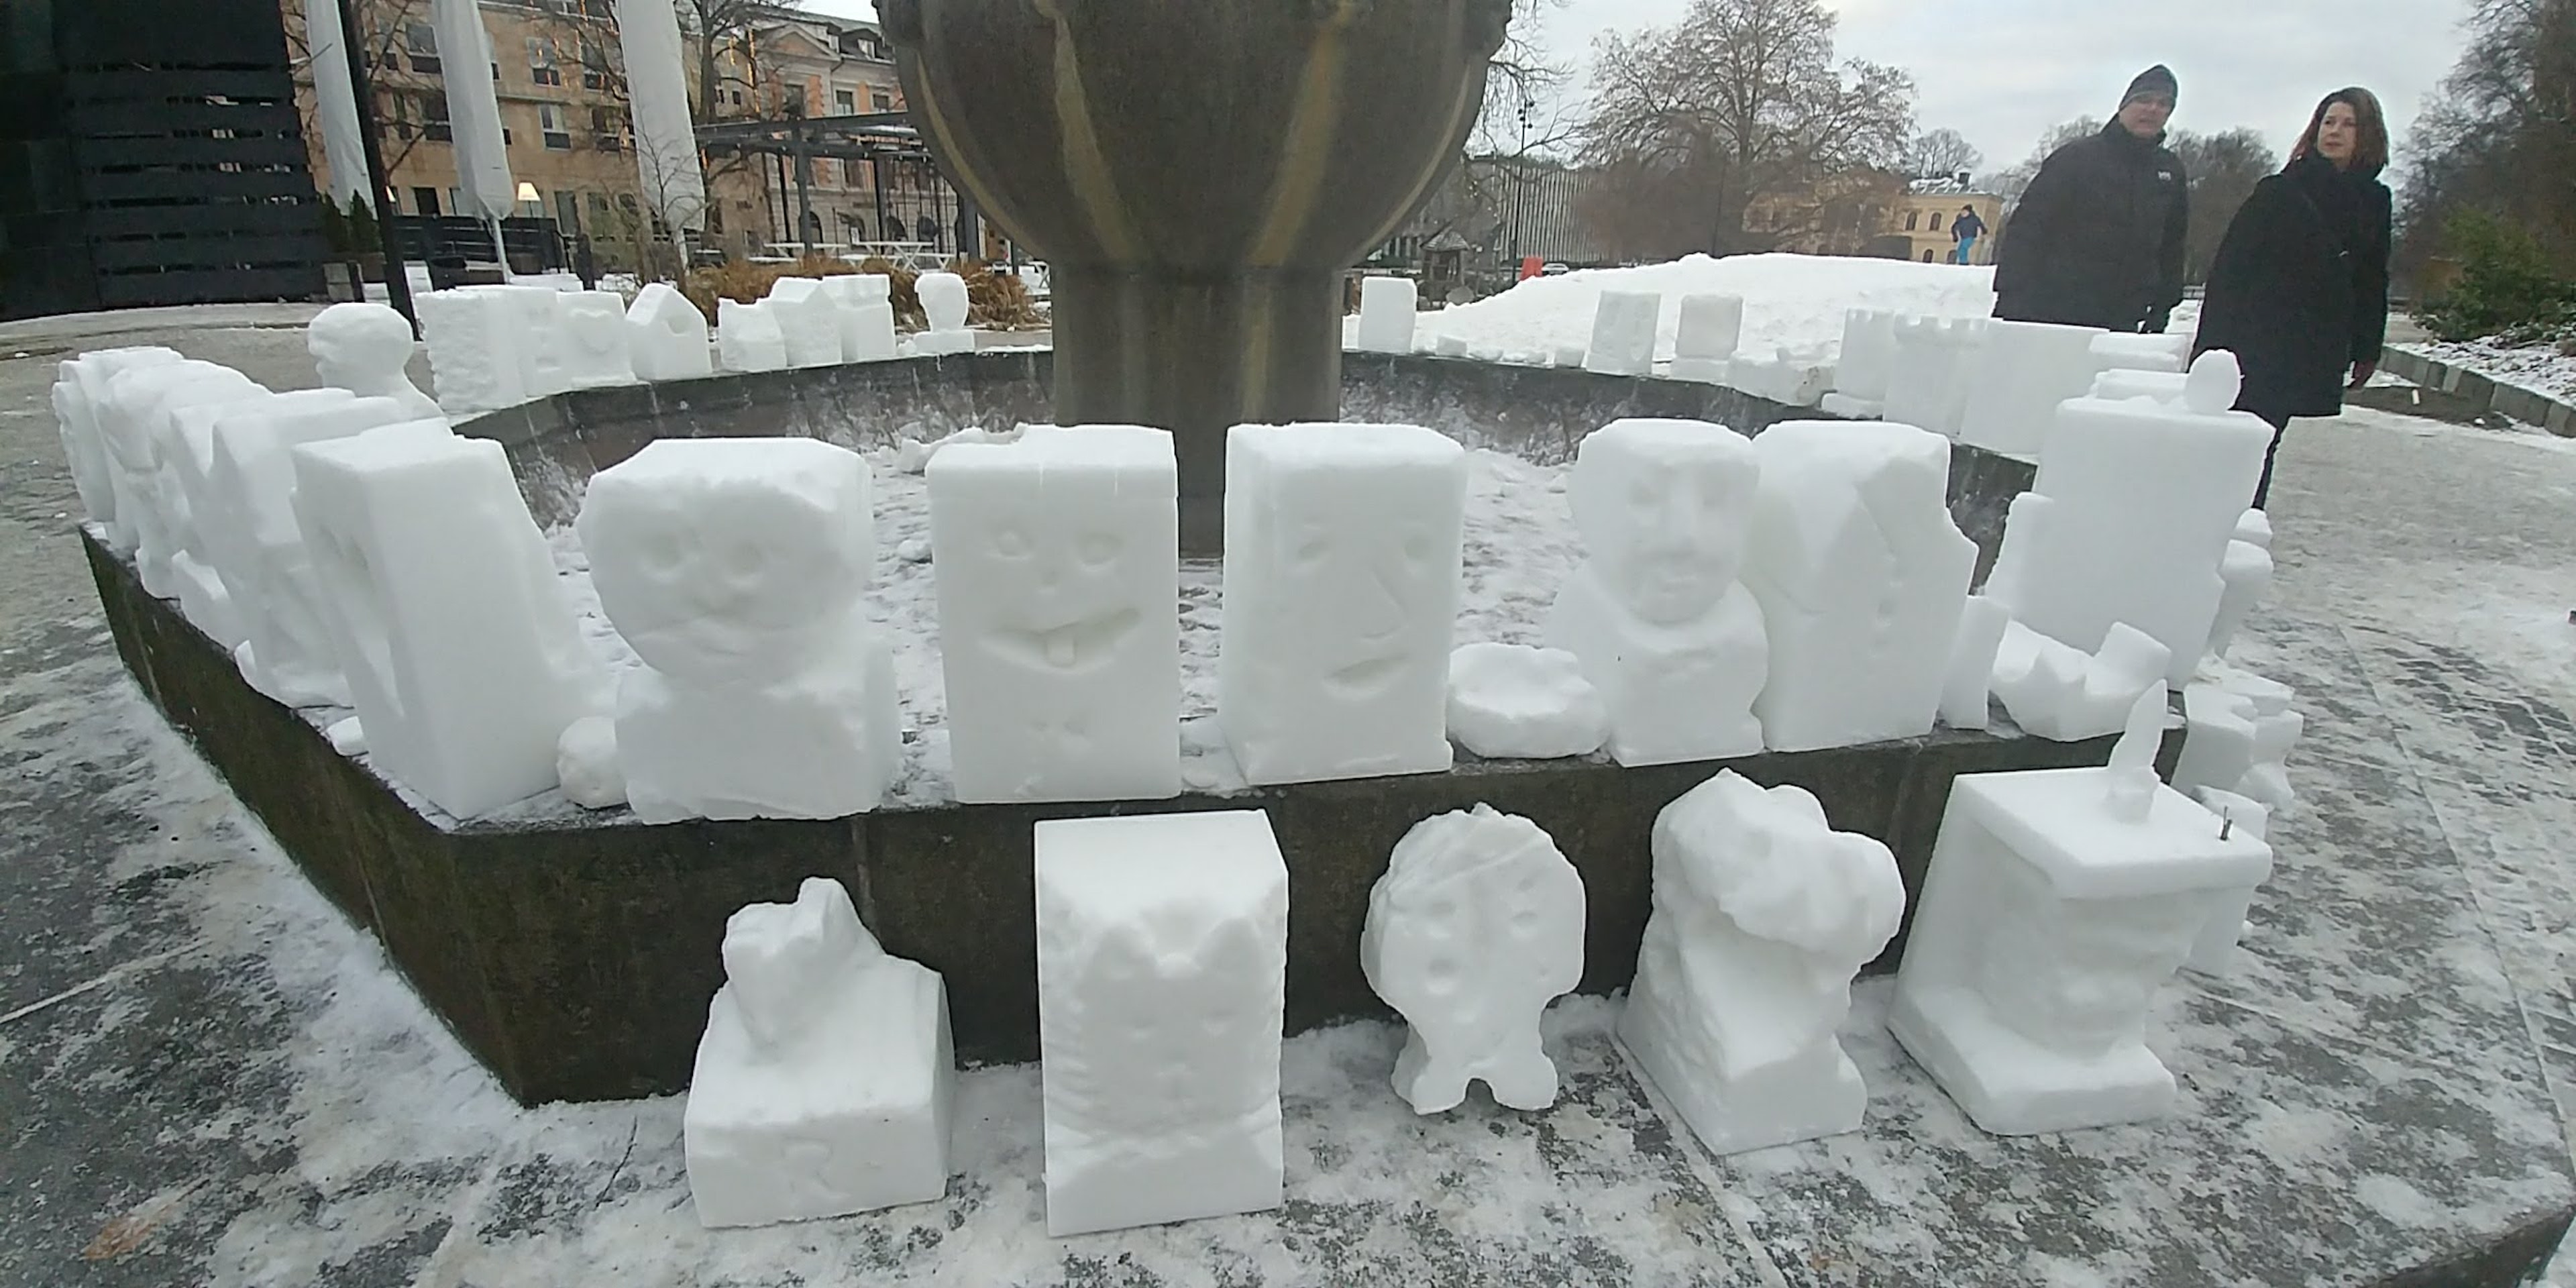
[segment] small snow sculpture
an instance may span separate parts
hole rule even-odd
[[[134,346],[84,352],[59,364],[51,395],[61,438],[79,497],[91,520],[107,528],[110,546],[124,551],[133,548],[131,536],[118,536],[112,466],[99,420],[109,380],[127,367],[172,364],[183,360],[179,352],[160,346]]]
[[[1985,341],[1986,318],[1944,319],[1900,316],[1894,325],[1896,347],[1883,409],[1885,420],[1924,428],[1954,439],[1959,438],[1975,357]]]
[[[2136,334],[2109,332],[2094,336],[2089,346],[2095,376],[2112,371],[2133,371],[2159,373],[2181,373],[2186,370],[2192,339],[2187,333]]]
[[[1179,732],[1181,695],[1179,626],[1171,607],[1178,597],[1176,474],[1171,434],[1144,426],[1029,427],[1014,442],[954,445],[937,453],[927,469],[940,642],[956,798],[962,802],[1147,799],[1177,795],[1181,789]]]
[[[1581,659],[1564,650],[1479,642],[1458,647],[1450,657],[1447,728],[1449,738],[1478,757],[1546,759],[1589,755],[1600,749],[1607,736],[1607,712],[1599,693],[1583,672]]]
[[[1599,297],[1590,344],[1582,364],[1585,369],[1600,374],[1639,376],[1649,374],[1655,353],[1661,296],[1652,292],[1604,291]]]
[[[636,376],[646,382],[697,378],[712,374],[708,323],[703,313],[673,286],[663,282],[645,285],[627,311],[629,351]]]
[[[566,295],[549,286],[510,285],[479,288],[495,294],[508,318],[506,330],[520,368],[521,397],[523,401],[550,397],[571,388],[565,331],[560,306]]]
[[[1835,391],[1848,397],[1882,407],[1887,399],[1896,358],[1896,313],[1889,309],[1853,308],[1846,310],[1844,327],[1836,364]]]
[[[2238,943],[2248,927],[2250,910],[2260,883],[2252,883],[2215,897],[2213,909],[2195,939],[2183,969],[2208,977],[2223,978],[2232,974]],[[2268,844],[2269,809],[2251,798],[2203,786],[2187,794],[2219,819],[2223,836],[2241,830]]]
[[[125,370],[112,377],[97,415],[112,487],[117,500],[111,544],[132,551],[146,591],[166,598],[174,593],[167,566],[173,550],[162,456],[166,408],[197,403],[238,400],[267,391],[236,370],[211,363],[190,360]]]
[[[2010,619],[2008,611],[1988,597],[1979,595],[1966,598],[1951,651],[1939,711],[1939,720],[1958,730],[1982,730],[1989,726],[1994,663]]]
[[[2092,383],[2088,397],[2097,400],[2115,401],[2133,399],[2145,399],[2153,402],[2180,405],[2188,379],[2183,373],[2116,368],[2098,373]]]
[[[1363,972],[1378,995],[1405,1017],[1411,1027],[1393,1072],[1393,1088],[1419,1114],[1441,1113],[1463,1102],[1471,1080],[1483,1080],[1498,1103],[1515,1109],[1540,1110],[1555,1103],[1558,1073],[1541,1045],[1540,1020],[1551,1001],[1578,986],[1584,969],[1585,891],[1579,874],[1536,823],[1480,805],[1416,823],[1395,847],[1388,870],[1372,887],[1360,952]]]
[[[1679,301],[1675,351],[1677,360],[1726,361],[1734,356],[1740,340],[1744,307],[1743,297],[1727,294],[1685,294]]]
[[[2075,398],[2060,406],[2031,491],[2015,499],[2009,511],[2003,547],[1985,592],[2006,604],[2019,623],[2081,651],[2098,648],[2112,623],[2124,623],[2157,639],[2168,649],[2168,683],[2186,684],[2205,654],[2225,588],[2221,569],[2271,442],[2271,428],[2249,413],[2230,411],[2237,385],[2233,354],[2216,350],[2203,355],[2187,378],[2186,406]]]
[[[343,302],[326,307],[308,324],[306,336],[318,380],[325,386],[345,389],[362,396],[382,396],[394,399],[406,420],[441,417],[440,408],[410,380],[406,369],[416,347],[411,323],[390,306],[368,302]]]
[[[1269,1209],[1281,1204],[1285,1179],[1278,1076],[1286,973],[1287,874],[1265,815],[1252,811],[1051,820],[1035,825],[1036,917],[1048,1231],[1063,1235]]]
[[[720,298],[717,332],[719,356],[724,370],[735,372],[779,371],[788,367],[789,355],[781,321],[766,303],[750,304]]]
[[[999,431],[967,426],[935,440],[924,441],[907,438],[898,441],[893,464],[899,472],[917,475],[925,474],[930,460],[941,450],[950,446],[972,443],[1005,443],[1017,441],[1022,427]]]
[[[927,328],[913,338],[915,353],[923,355],[971,354],[975,348],[975,336],[968,324],[970,305],[969,291],[962,277],[951,272],[930,272],[916,279],[915,290],[927,320]]]
[[[592,290],[562,293],[557,305],[564,381],[569,388],[580,389],[629,384],[636,379],[624,301],[614,291]]]
[[[354,401],[356,396],[345,389],[327,387],[253,396],[245,400],[193,404],[172,409],[163,449],[164,493],[176,498],[170,509],[176,551],[169,562],[184,616],[231,654],[251,639],[247,616],[253,606],[237,602],[233,583],[248,579],[256,557],[256,544],[239,526],[215,484],[217,426],[228,416],[254,408],[297,409],[337,405]],[[424,422],[446,429],[443,415]]]
[[[2204,657],[2223,659],[2240,629],[2270,588],[2276,568],[2270,551],[2272,532],[2266,512],[2249,508],[2241,519],[2221,561],[2220,574],[2223,586]]]
[[[593,478],[575,524],[606,615],[645,664],[622,675],[616,701],[616,746],[633,812],[648,824],[690,817],[838,817],[875,808],[898,765],[900,732],[887,643],[868,621],[861,597],[875,558],[869,473],[859,455],[817,439],[661,439]]]
[[[1851,979],[1894,936],[1906,896],[1893,856],[1884,845],[1863,835],[1832,830],[1814,796],[1791,784],[1765,790],[1731,771],[1724,771],[1663,809],[1653,827],[1652,911],[1618,1038],[1707,1149],[1727,1154],[1857,1130],[1865,1112],[1867,1088],[1835,1034],[1849,1007]]]
[[[2162,694],[2168,656],[2162,644],[2122,623],[2113,625],[2098,653],[2088,655],[2052,640],[2014,621],[2005,626],[1993,660],[1992,691],[2021,730],[2053,741],[2078,741],[2117,732],[2140,692],[2151,687]]]
[[[1564,584],[1544,624],[1546,642],[1576,654],[1610,714],[1609,754],[1623,766],[1753,755],[1763,744],[1753,705],[1767,678],[1767,645],[1761,607],[1737,577],[1760,469],[1751,443],[1722,426],[1691,420],[1620,420],[1584,438],[1566,492],[1589,558]]]
[[[1729,364],[1725,384],[1763,399],[1794,407],[1815,406],[1833,385],[1835,366],[1824,347],[1774,346],[1769,356],[1752,352],[1738,353]]]
[[[1445,734],[1448,659],[1459,597],[1467,462],[1456,441],[1416,425],[1236,426],[1228,439],[1218,704],[1224,735],[1246,780],[1255,785],[1448,770],[1454,757]]]
[[[415,297],[415,308],[428,349],[438,405],[447,416],[461,419],[496,409],[518,405],[542,394],[528,388],[523,358],[533,341],[523,333],[527,315],[509,300],[508,287],[477,285],[428,292]]]
[[[1371,276],[1362,280],[1359,320],[1356,335],[1356,347],[1359,351],[1402,354],[1411,352],[1418,308],[1416,284],[1410,278]]]
[[[1759,603],[1768,638],[1768,680],[1754,703],[1767,747],[1779,750],[1806,750],[1917,736],[1932,729],[1977,552],[1947,512],[1949,440],[1908,425],[1794,421],[1772,425],[1751,442],[1760,474],[1746,546],[1743,583]]]
[[[1960,440],[1995,452],[2029,455],[2041,453],[2060,403],[2084,394],[2096,374],[2091,345],[2108,333],[2095,328],[1996,319],[1987,322],[1982,350],[1970,372],[1960,430]]]
[[[937,972],[886,953],[860,922],[846,892],[836,880],[808,878],[793,904],[749,904],[728,918],[722,949],[728,979],[711,1003],[684,1113],[684,1152],[690,1191],[701,1220],[709,1227],[747,1226],[837,1216],[941,1198],[946,1192],[955,1066],[944,986]]]
[[[1465,358],[1469,356],[1469,347],[1467,341],[1461,337],[1447,334],[1437,334],[1433,341],[1433,351],[1436,356],[1455,358]]]
[[[557,746],[556,773],[563,795],[575,805],[585,809],[602,810],[625,804],[627,795],[624,777],[617,761],[614,721],[609,717],[592,715],[575,720],[564,729]]]
[[[2217,904],[2261,882],[2271,867],[2269,847],[2146,773],[2161,713],[2142,701],[2138,709],[2159,716],[2132,722],[2111,767],[1962,775],[1955,779],[1900,972],[1889,1028],[1979,1127],[2004,1136],[2053,1132],[2153,1118],[2171,1111],[2177,1094],[2173,1077],[2142,1041],[2153,996],[2187,958]]]
[[[500,443],[448,434],[443,422],[394,426],[295,447],[293,506],[318,590],[323,625],[342,666],[376,766],[453,816],[467,819],[557,785],[557,743],[568,724],[609,707],[608,676],[581,637],[543,537],[525,506]]]
[[[838,308],[843,362],[883,361],[895,358],[898,353],[894,314],[889,294],[890,278],[878,273],[834,274],[821,279],[823,289]]]
[[[799,368],[833,365],[842,360],[843,344],[842,325],[837,305],[818,278],[790,275],[782,275],[773,281],[763,303],[780,325],[788,366]]]
[[[2184,792],[2206,787],[2243,795],[2277,810],[2289,807],[2297,799],[2286,772],[2286,759],[2304,730],[2304,717],[2290,706],[2296,695],[2290,687],[2221,662],[2205,668],[2204,676],[2183,689],[2186,735],[2174,777],[2175,786]]]

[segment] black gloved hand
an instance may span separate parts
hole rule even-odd
[[[2158,308],[2148,314],[2142,327],[2142,332],[2149,334],[2163,334],[2167,329],[2171,312],[2170,308]]]

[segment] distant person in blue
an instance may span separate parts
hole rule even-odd
[[[1952,222],[1952,231],[1956,245],[1951,262],[1960,265],[1972,264],[1974,247],[1986,230],[1986,226],[1971,206],[1964,206]]]

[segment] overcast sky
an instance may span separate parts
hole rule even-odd
[[[2356,82],[2377,91],[2387,108],[2402,162],[2407,126],[2459,55],[2465,0],[1825,0],[1840,16],[1840,54],[1899,65],[1916,78],[1918,128],[1954,127],[1984,153],[1989,168],[2020,159],[2054,124],[2080,115],[2107,116],[2133,74],[2158,61],[2173,67],[2182,89],[2174,126],[2204,132],[2251,125],[2283,153],[2323,93]],[[1690,0],[1567,0],[1544,16],[1544,45],[1557,57],[1586,68],[1595,35],[1671,23],[1685,12]],[[811,9],[872,18],[870,0],[807,0]]]

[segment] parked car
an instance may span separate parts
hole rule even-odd
[[[1543,264],[1540,271],[1543,276],[1562,275],[1570,271],[1569,266],[1561,262],[1548,262]]]

